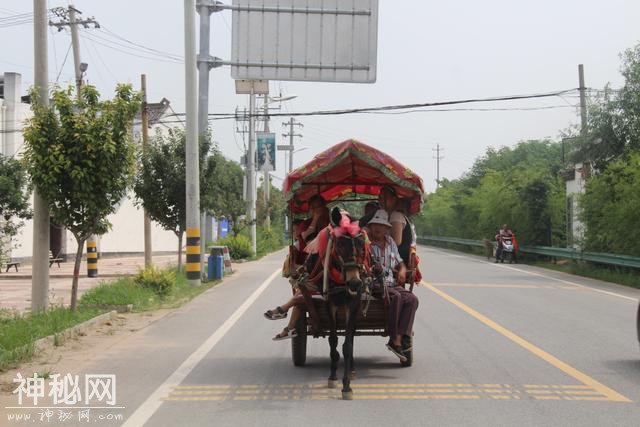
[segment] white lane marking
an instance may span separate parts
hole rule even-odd
[[[505,268],[524,273],[549,279],[559,282],[569,284],[574,286],[620,298],[635,302],[638,302],[638,299],[613,292],[607,291],[570,281],[549,276],[539,273],[529,271],[502,264],[490,263],[485,263],[493,267],[500,268]],[[469,260],[476,261],[468,256],[455,255],[442,251],[429,248],[429,250],[449,256],[459,258],[464,258]]]
[[[172,389],[180,384],[198,364],[226,334],[249,308],[280,272],[282,270],[278,269],[261,284],[229,318],[196,350],[162,383],[128,419],[122,426],[125,427],[136,427],[143,426],[159,408],[163,401],[162,398],[169,395]]]

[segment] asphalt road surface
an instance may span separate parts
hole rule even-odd
[[[638,290],[521,265],[497,265],[477,257],[422,246],[420,250],[425,280],[415,291],[421,301],[415,322],[414,365],[408,368],[401,367],[396,357],[385,348],[385,337],[355,337],[357,378],[353,381],[354,401],[341,401],[339,389],[328,389],[329,349],[326,339],[309,338],[306,367],[293,367],[289,341],[273,342],[271,338],[287,321],[268,321],[261,313],[287,300],[291,287],[278,273],[285,252],[270,255],[187,305],[111,349],[91,365],[86,371],[117,375],[117,410],[93,409],[94,425],[122,425],[122,421],[109,420],[107,414],[122,416],[125,426],[378,426],[451,425],[524,426],[640,426],[640,350],[635,330]]]

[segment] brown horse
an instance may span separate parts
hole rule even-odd
[[[357,222],[352,222],[347,215],[341,213],[338,209],[334,208],[331,214],[331,225],[320,232],[316,249],[319,257],[316,262],[323,266],[323,280],[322,293],[326,299],[330,322],[330,330],[329,337],[331,366],[328,386],[333,389],[337,384],[337,367],[340,357],[337,348],[338,341],[337,328],[337,316],[338,310],[343,310],[345,321],[345,339],[342,347],[344,360],[344,367],[342,397],[346,400],[351,400],[354,395],[350,386],[351,376],[354,370],[353,357],[353,349],[357,318],[361,307],[361,297],[371,282],[371,276],[369,242],[365,232],[361,230]]]

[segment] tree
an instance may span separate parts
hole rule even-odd
[[[286,204],[284,200],[284,196],[281,190],[275,187],[270,183],[269,202],[268,211],[271,225],[273,226],[283,225],[286,208]],[[263,224],[266,219],[267,211],[265,207],[263,192],[264,185],[263,184],[258,187],[257,193],[256,214],[258,224]]]
[[[0,258],[4,257],[5,246],[17,232],[23,224],[22,220],[30,218],[31,214],[29,207],[29,194],[27,190],[27,177],[19,161],[12,158],[4,156],[0,154]]]
[[[101,101],[95,87],[88,85],[82,87],[79,98],[73,97],[72,88],[64,89],[54,88],[50,107],[40,104],[36,90],[31,91],[33,115],[24,131],[26,146],[24,160],[33,183],[47,203],[54,222],[68,229],[74,236],[78,245],[75,262],[72,286],[71,309],[76,309],[79,271],[85,241],[93,234],[105,234],[111,227],[106,217],[115,212],[117,204],[125,197],[134,172],[134,147],[130,137],[132,123],[141,101],[140,95],[134,92],[131,85],[118,85],[113,100]]]
[[[609,84],[605,87],[604,91],[598,94],[589,106],[588,131],[588,136],[574,156],[574,161],[589,161],[593,163],[597,170],[604,170],[609,163],[621,158],[626,160],[635,151],[640,150],[640,43],[634,47],[625,51],[622,55],[622,63],[621,72],[626,82],[619,91],[612,90]]]
[[[580,198],[581,211],[581,218],[586,225],[585,242],[585,249],[590,251],[615,253],[636,256],[640,256],[640,229],[638,225],[638,212],[640,208],[640,193],[638,189],[640,182],[640,151],[630,155],[628,161],[621,159],[610,163],[604,171],[588,180],[585,194]]]
[[[219,152],[215,152],[212,157],[214,158],[215,169],[208,176],[210,190],[203,196],[207,206],[211,213],[218,217],[224,217],[231,220],[234,236],[237,236],[244,226],[240,221],[240,217],[246,214],[246,203],[244,199],[243,191],[244,171],[238,163],[227,159]]]
[[[163,229],[173,232],[178,239],[178,269],[182,268],[182,240],[186,227],[186,154],[186,135],[184,130],[177,128],[169,129],[168,135],[164,136],[158,133],[151,140],[148,149],[140,152],[140,162],[142,166],[137,172],[134,186],[134,190],[138,205],[145,208],[150,218],[160,224]],[[207,202],[207,196],[211,190],[211,176],[216,167],[216,156],[209,156],[212,146],[211,140],[209,136],[199,139],[200,190],[201,210],[206,212],[210,207]]]
[[[519,239],[523,244],[542,245],[564,242],[565,229],[564,208],[564,184],[557,174],[562,169],[561,144],[544,140],[522,142],[512,148],[506,147],[498,149],[490,148],[461,179],[452,181],[444,180],[437,192],[428,196],[423,214],[414,220],[419,233],[476,239],[492,238],[501,225],[506,223],[518,233]]]

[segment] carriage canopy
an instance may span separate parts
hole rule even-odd
[[[328,203],[353,195],[366,195],[377,196],[384,185],[392,185],[396,190],[398,197],[410,200],[409,215],[420,212],[424,190],[422,178],[387,154],[356,140],[352,139],[340,143],[318,154],[309,162],[288,175],[284,184],[285,197],[293,213],[308,212],[308,200],[319,193]]]

